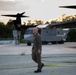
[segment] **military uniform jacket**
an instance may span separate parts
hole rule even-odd
[[[42,50],[42,43],[40,34],[35,34],[37,35],[34,35],[33,45],[32,49],[35,51]]]

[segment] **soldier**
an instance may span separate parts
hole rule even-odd
[[[32,57],[33,61],[35,61],[38,65],[38,67],[36,71],[33,72],[37,73],[41,72],[42,69],[44,65],[45,64],[41,63],[41,57],[42,47],[42,43],[40,34],[38,32],[38,28],[36,26],[33,30],[34,38],[32,50]]]

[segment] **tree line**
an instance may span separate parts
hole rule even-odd
[[[43,24],[41,25],[46,24],[50,24],[58,22],[65,22],[69,21],[76,20],[76,15],[72,15],[68,16],[65,14],[62,15],[56,19],[54,20],[43,22],[45,21],[40,20],[36,20],[33,22],[30,20],[29,19],[27,23],[25,22],[24,21],[24,25],[29,26],[34,25],[38,25]],[[0,39],[13,39],[12,30],[13,19],[12,21],[11,19],[5,24],[2,22],[0,22]],[[76,35],[75,37],[76,33],[76,30],[71,31],[68,35],[67,40],[68,41],[76,41]],[[21,39],[23,39],[24,34],[26,30],[27,29],[21,29]],[[75,26],[75,28],[76,28],[76,27]]]

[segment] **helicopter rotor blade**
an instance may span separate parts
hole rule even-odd
[[[17,15],[0,15],[2,16],[13,17],[17,17]],[[28,17],[30,16],[26,16],[20,15],[20,17]]]
[[[10,14],[6,15],[0,15],[2,16],[13,17],[30,17],[28,16],[22,15],[26,12],[21,12],[23,13],[18,13],[15,15]]]
[[[22,12],[21,15],[22,15],[26,12]]]
[[[2,16],[13,17],[17,17],[17,15],[0,15]]]
[[[76,5],[71,5],[67,6],[58,6],[61,8],[65,8],[76,9]]]

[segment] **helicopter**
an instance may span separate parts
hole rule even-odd
[[[26,12],[21,12],[23,13],[18,13],[14,15],[9,15],[11,14],[7,15],[0,15],[2,16],[11,17],[15,17],[16,19],[17,20],[13,20],[13,26],[12,24],[13,33],[13,37],[15,41],[15,45],[19,45],[20,43],[20,39],[21,31],[22,27],[24,29],[26,29],[30,27],[35,27],[33,26],[29,26],[21,25],[21,18],[26,17],[30,17],[28,16],[22,15]]]
[[[76,20],[72,20],[74,21],[64,22],[60,22],[53,24],[39,25],[37,27],[39,31],[40,36],[41,34],[42,44],[46,44],[50,42],[53,44],[58,44],[56,43],[63,44],[66,40],[67,36],[70,31],[76,29],[76,28],[70,28],[76,26]],[[24,39],[28,46],[30,46],[33,41],[34,38],[32,34],[33,34],[33,28],[28,28],[25,33],[24,35]],[[61,8],[71,8],[76,9],[76,6],[58,6]],[[64,28],[65,28],[65,29],[64,30]]]

